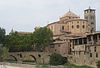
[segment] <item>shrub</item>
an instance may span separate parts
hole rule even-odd
[[[97,64],[97,68],[100,68],[100,61],[98,61]]]
[[[68,60],[64,57],[63,57],[59,54],[53,53],[50,57],[50,63],[49,61],[50,65],[62,65],[66,63],[67,61]]]
[[[7,56],[8,58],[8,49],[6,47],[0,46],[0,61],[3,61]]]

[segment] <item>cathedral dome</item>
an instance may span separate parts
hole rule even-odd
[[[79,16],[78,16],[72,12],[71,11],[67,12],[64,16],[61,17],[75,17],[79,18]]]
[[[81,18],[72,12],[70,11],[68,12],[63,16],[59,19],[63,21],[66,20],[73,19],[77,19]]]

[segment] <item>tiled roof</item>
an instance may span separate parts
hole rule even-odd
[[[61,17],[68,17],[66,16],[71,17],[80,17],[78,16],[72,12],[70,11],[68,12],[63,16]]]

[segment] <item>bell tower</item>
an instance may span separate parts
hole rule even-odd
[[[85,18],[88,22],[88,26],[89,30],[91,33],[96,31],[96,20],[95,13],[95,9],[91,9],[89,6],[89,9],[84,10],[84,20]]]

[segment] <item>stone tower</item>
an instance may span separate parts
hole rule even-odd
[[[96,31],[96,22],[95,13],[95,9],[91,9],[89,6],[89,9],[84,10],[84,19],[87,19],[88,23],[89,30],[91,33]]]

